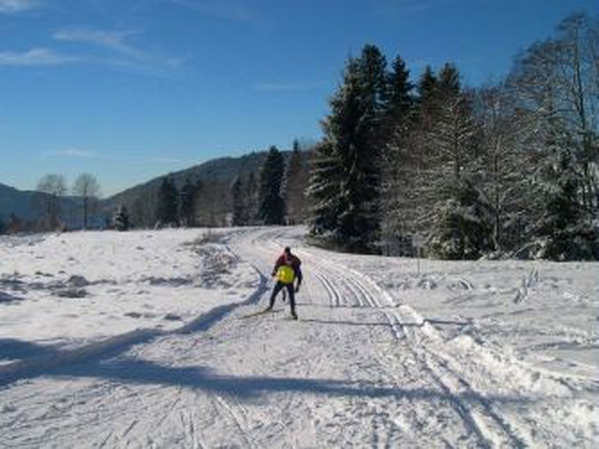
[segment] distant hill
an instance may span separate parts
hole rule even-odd
[[[105,207],[113,207],[120,204],[130,207],[137,199],[158,191],[164,176],[170,176],[174,181],[178,189],[189,179],[195,184],[200,179],[203,183],[224,182],[231,182],[238,176],[245,178],[252,172],[257,175],[266,157],[267,152],[255,152],[239,157],[227,157],[210,160],[190,168],[156,177],[145,183],[137,185],[106,199],[103,203]],[[290,152],[282,152],[287,157]]]
[[[110,216],[118,205],[126,206],[136,224],[150,225],[154,220],[153,214],[156,207],[158,191],[164,177],[169,176],[174,180],[176,187],[181,188],[188,178],[194,185],[199,181],[211,191],[217,195],[222,194],[224,186],[231,185],[238,176],[246,180],[252,172],[258,178],[262,166],[267,156],[267,151],[255,152],[238,157],[225,157],[211,160],[184,170],[170,173],[152,179],[145,183],[137,185],[106,199],[102,203],[102,209],[105,216]],[[292,151],[281,151],[287,161]],[[311,151],[303,151],[302,154],[308,159]],[[229,209],[229,204],[223,204],[224,208]],[[222,202],[226,203],[228,199],[224,198]]]
[[[39,211],[36,210],[34,198],[39,195],[46,195],[40,192],[25,190],[20,190],[0,183],[0,220],[6,223],[11,214],[15,214],[19,219],[27,221],[36,221],[39,217]],[[78,208],[79,200],[74,197],[65,197],[62,201],[62,208],[65,213],[63,218],[65,218],[69,226],[78,226],[79,219],[75,212]]]
[[[92,220],[100,224],[104,224],[104,217],[110,217],[117,205],[124,204],[131,212],[143,204],[143,209],[151,209],[156,200],[156,195],[164,176],[170,176],[179,189],[188,179],[194,184],[201,181],[205,186],[231,184],[238,175],[245,180],[252,172],[257,177],[267,155],[266,151],[262,152],[255,152],[239,157],[226,157],[210,160],[201,164],[180,171],[169,173],[152,179],[145,183],[134,186],[101,201],[100,211]],[[31,191],[22,191],[6,185],[0,184],[0,219],[6,222],[11,213],[15,213],[21,219],[34,220],[38,217],[38,213],[33,206],[33,198],[39,192]],[[79,227],[81,219],[73,212],[78,209],[79,199],[67,196],[64,200],[64,210],[69,211],[67,221],[71,227]],[[292,152],[283,150],[283,154],[286,160]],[[310,153],[306,151],[302,153],[308,158]]]
[[[11,214],[13,213],[20,218],[28,220],[33,220],[37,217],[37,213],[32,206],[32,200],[36,192],[30,191],[22,191],[17,189],[0,183],[0,220],[6,222]]]

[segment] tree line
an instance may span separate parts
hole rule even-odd
[[[71,188],[69,190],[65,177],[59,174],[46,174],[39,181],[36,187],[36,193],[32,196],[30,205],[37,214],[38,218],[34,220],[28,220],[12,212],[5,223],[0,220],[0,233],[8,233],[50,231],[62,230],[75,227],[87,230],[90,226],[98,227],[97,216],[99,212],[100,192],[100,185],[95,176],[89,173],[82,173],[75,180]],[[70,191],[71,196],[67,196]]]
[[[0,232],[10,233],[95,228],[125,230],[132,228],[196,227],[210,227],[295,224],[305,222],[307,214],[306,191],[308,176],[308,144],[295,140],[291,151],[287,157],[274,146],[270,148],[261,167],[245,176],[237,175],[230,181],[206,181],[188,178],[178,188],[172,175],[163,176],[157,189],[147,189],[133,201],[128,204],[109,201],[104,204],[99,200],[99,184],[93,175],[86,173],[79,176],[70,190],[64,177],[58,174],[46,174],[38,183],[32,204],[39,218],[29,222],[12,214],[6,224],[0,222]],[[73,196],[67,197],[69,191]]]
[[[307,215],[307,200],[305,192],[308,178],[308,165],[304,150],[296,139],[293,144],[293,149],[286,161],[283,153],[274,146],[270,147],[263,163],[258,172],[251,172],[245,177],[238,175],[229,182],[203,182],[200,178],[194,182],[188,178],[179,189],[172,176],[167,176],[163,178],[157,192],[153,215],[140,203],[134,206],[140,219],[135,221],[144,221],[142,215],[153,220],[153,227],[202,226],[206,227],[223,226],[275,225],[303,223]]]
[[[348,251],[411,255],[420,247],[430,256],[451,259],[471,259],[503,255],[550,258],[558,260],[599,258],[598,201],[597,179],[599,163],[599,23],[584,14],[573,14],[560,24],[554,37],[535,44],[519,54],[509,75],[498,84],[475,89],[463,87],[457,66],[448,62],[437,72],[428,66],[414,84],[404,60],[398,55],[390,65],[376,45],[365,45],[359,56],[348,58],[339,90],[330,98],[330,112],[323,121],[324,137],[315,150],[308,190],[311,207],[310,233],[316,242]]]

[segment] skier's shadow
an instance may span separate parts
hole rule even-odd
[[[454,394],[436,389],[419,388],[413,389],[400,387],[396,385],[382,386],[378,383],[366,381],[357,382],[348,380],[288,377],[240,376],[225,374],[219,374],[206,367],[176,367],[160,365],[152,362],[130,359],[111,360],[84,364],[67,368],[54,370],[53,375],[71,377],[101,378],[121,383],[162,385],[166,386],[187,388],[193,390],[232,396],[242,400],[248,400],[268,394],[281,393],[305,393],[320,394],[335,397],[403,398],[428,401],[433,400],[455,401],[456,397],[461,401],[487,404],[495,402],[520,404],[533,402],[532,399],[499,395],[481,395],[473,391]]]

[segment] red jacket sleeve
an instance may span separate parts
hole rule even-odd
[[[273,277],[275,275],[279,267],[283,265],[285,263],[285,259],[284,255],[281,255],[276,261],[272,273]]]

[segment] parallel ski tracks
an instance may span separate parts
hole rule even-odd
[[[526,447],[525,443],[513,430],[507,419],[500,414],[491,403],[485,400],[484,396],[475,391],[463,375],[449,366],[451,361],[432,347],[420,328],[424,323],[420,318],[406,324],[398,311],[393,310],[394,304],[382,304],[383,300],[388,301],[388,297],[371,281],[350,270],[324,263],[311,256],[309,263],[318,280],[322,283],[329,296],[333,306],[339,306],[349,301],[343,299],[339,292],[342,288],[348,290],[361,306],[379,310],[389,324],[395,339],[406,343],[412,355],[447,399],[450,406],[463,422],[466,429],[476,435],[480,447]],[[399,385],[402,380],[388,371]],[[461,397],[468,397],[467,403]],[[335,278],[335,283],[329,280]]]
[[[376,311],[388,324],[394,339],[408,350],[406,359],[396,360],[390,355],[385,355],[389,363],[378,360],[380,378],[377,382],[382,387],[396,386],[399,390],[406,379],[393,372],[392,367],[410,360],[410,374],[426,373],[440,393],[441,400],[446,401],[448,415],[454,412],[481,447],[522,447],[527,446],[513,429],[507,418],[468,382],[467,374],[457,367],[457,361],[440,352],[443,342],[437,341],[420,327],[424,324],[421,317],[396,307],[389,295],[373,282],[361,274],[323,260],[310,252],[299,249],[300,256],[305,260],[306,271],[321,284],[327,299],[321,297],[331,308],[351,306]],[[261,447],[260,441],[252,440],[252,418],[234,396],[210,394],[207,402],[196,394],[188,395],[182,387],[173,390],[173,394],[165,396],[160,388],[131,389],[125,398],[115,397],[113,382],[103,382],[96,385],[92,399],[96,400],[92,407],[87,407],[85,421],[94,421],[93,415],[101,417],[100,427],[104,431],[95,436],[99,447],[142,445],[135,435],[140,425],[147,426],[145,446],[151,448],[166,420],[171,420],[182,433],[186,447],[203,448],[212,446],[201,433],[202,415],[203,409],[197,406],[202,403],[231,431],[225,444],[254,448]],[[372,447],[388,444],[398,427],[383,405],[377,402],[367,405],[372,415]],[[254,256],[264,261],[270,259],[274,250],[282,246],[282,232],[266,232],[253,237]],[[303,406],[300,396],[289,394],[283,409],[292,411]],[[140,424],[137,415],[142,410],[150,418]],[[110,428],[111,422],[121,421],[124,425],[117,429]],[[350,396],[350,401],[370,402]],[[303,368],[309,370],[316,367],[307,363]],[[280,427],[286,427],[287,423],[280,421]],[[372,364],[373,374],[378,366]]]

